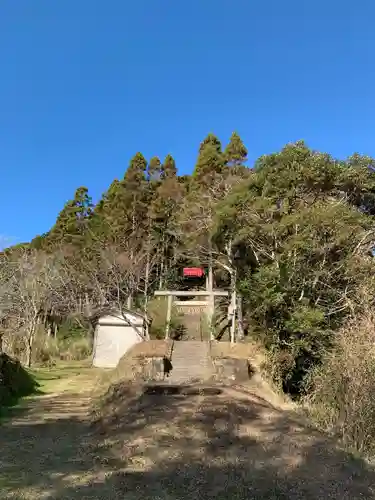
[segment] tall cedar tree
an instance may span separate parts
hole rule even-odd
[[[50,245],[54,246],[62,244],[67,244],[80,245],[84,244],[87,233],[88,222],[92,214],[93,208],[92,200],[88,193],[88,189],[85,187],[81,187],[76,190],[74,198],[66,203],[59,215],[54,226],[50,232],[48,238]]]
[[[172,178],[176,178],[177,174],[177,170],[175,161],[173,157],[169,154],[165,157],[161,170],[161,175],[162,179]]]
[[[222,173],[224,164],[224,158],[222,152],[221,144],[218,138],[214,134],[209,134],[200,145],[198,158],[193,174],[194,185],[204,187],[213,183],[216,177]]]
[[[89,224],[89,234],[92,240],[92,243],[95,244],[95,241],[102,241],[106,238],[109,238],[116,227],[115,211],[114,208],[116,204],[116,198],[121,187],[121,182],[117,179],[115,179],[95,207]]]
[[[233,132],[230,139],[229,143],[225,149],[224,154],[225,161],[227,166],[238,170],[243,167],[247,159],[248,151],[239,135],[235,132]]]
[[[147,180],[151,183],[158,183],[160,180],[162,176],[162,167],[160,159],[156,156],[152,158],[151,158],[148,165],[147,174]]]
[[[145,227],[147,224],[147,200],[148,196],[146,179],[147,161],[141,153],[137,153],[132,159],[122,181],[120,183],[114,197],[112,211],[112,217],[115,223],[114,232],[122,236],[126,234],[132,237],[140,243],[144,235]]]
[[[184,189],[177,177],[177,170],[174,159],[171,155],[167,155],[162,166],[162,181],[157,189],[156,194],[151,204],[149,213],[152,221],[152,229],[154,245],[158,250],[158,262],[160,283],[162,283],[164,275],[168,272],[171,262],[176,257],[176,248],[178,244],[177,237],[178,230],[177,226],[178,220],[178,214],[184,194]]]
[[[215,135],[209,134],[200,144],[198,157],[188,190],[188,194],[185,197],[182,209],[179,214],[181,233],[185,243],[187,252],[194,260],[199,259],[201,255],[206,262],[201,262],[206,264],[211,244],[211,236],[210,236],[216,203],[221,196],[225,163],[220,141]]]

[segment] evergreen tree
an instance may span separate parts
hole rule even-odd
[[[231,136],[230,140],[224,152],[224,156],[227,166],[232,167],[236,167],[244,165],[247,159],[247,150],[240,137],[236,132],[233,132]]]
[[[178,226],[178,215],[184,194],[184,188],[180,183],[176,175],[176,171],[173,158],[169,155],[163,165],[168,167],[164,171],[163,179],[157,190],[150,206],[149,215],[151,220],[150,225],[154,246],[157,250],[158,257],[157,262],[158,267],[159,287],[161,287],[165,276],[169,270],[176,253],[177,242],[179,233]]]
[[[90,218],[89,225],[89,236],[92,240],[92,244],[95,245],[95,241],[103,241],[103,239],[108,238],[116,232],[117,224],[116,213],[116,200],[120,190],[122,188],[119,180],[115,179],[94,208],[93,212]]]
[[[135,187],[137,190],[145,182],[146,178],[147,162],[145,158],[142,153],[138,152],[134,156],[130,161],[129,166],[125,173],[124,178],[124,182],[127,188]]]
[[[162,174],[162,167],[161,162],[159,158],[155,156],[155,157],[151,158],[148,165],[147,174],[147,178],[149,182],[156,182],[156,183],[160,181]]]
[[[224,159],[221,148],[221,144],[218,138],[212,134],[209,134],[200,145],[198,158],[193,174],[194,182],[204,186],[211,184],[222,173],[224,164]]]
[[[165,159],[162,166],[162,178],[165,179],[169,178],[173,178],[177,176],[177,170],[174,158],[169,154],[168,154]]]
[[[206,136],[206,137],[201,143],[199,149],[200,154],[204,148],[205,149],[208,146],[213,147],[211,148],[215,149],[218,154],[221,154],[222,150],[221,142],[220,141],[214,134],[210,133]]]
[[[54,226],[50,232],[48,237],[49,243],[53,245],[63,243],[82,244],[86,235],[89,220],[92,214],[93,208],[92,200],[88,193],[88,189],[85,187],[81,187],[76,190],[74,198],[72,200],[68,201],[59,215]]]
[[[144,235],[144,231],[147,224],[147,208],[149,192],[146,180],[147,162],[142,153],[137,153],[131,160],[123,180],[115,198],[115,215],[119,224],[118,229],[124,234],[128,232],[129,236],[141,242]]]

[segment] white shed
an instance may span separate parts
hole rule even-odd
[[[124,310],[121,312],[114,312],[101,316],[98,321],[95,332],[93,351],[93,366],[104,368],[115,368],[122,356],[132,347],[136,344],[145,340],[145,319],[143,315],[129,310]]]

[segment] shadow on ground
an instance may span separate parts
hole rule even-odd
[[[153,392],[148,389],[118,385],[107,397],[103,403],[100,417],[93,426],[84,416],[84,405],[79,405],[73,395],[37,400],[29,415],[0,428],[0,476],[1,498],[100,499],[150,499],[181,500],[194,498],[211,499],[315,499],[320,498],[355,499],[374,498],[375,472],[363,461],[352,457],[336,447],[334,442],[305,426],[291,413],[276,408],[260,398],[224,390],[220,393],[211,391]]]

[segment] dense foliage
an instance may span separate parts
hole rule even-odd
[[[146,159],[140,152],[132,158],[123,178],[114,181],[95,205],[85,187],[78,187],[73,199],[64,206],[49,233],[34,238],[30,243],[9,249],[2,254],[0,301],[0,316],[4,332],[23,330],[29,359],[36,326],[54,321],[59,324],[69,318],[93,319],[102,308],[115,304],[132,304],[147,311],[149,301],[156,288],[182,288],[181,269],[184,265],[213,265],[216,285],[237,291],[243,302],[243,322],[249,335],[260,338],[270,354],[272,374],[288,393],[299,394],[306,376],[332,342],[336,332],[348,318],[362,311],[364,289],[368,305],[374,298],[374,263],[373,259],[375,199],[375,160],[356,154],[345,160],[337,160],[329,155],[311,150],[302,142],[287,145],[279,152],[261,157],[251,169],[246,166],[247,150],[238,134],[233,133],[227,146],[223,148],[219,139],[211,133],[201,143],[192,176],[178,176],[174,157]]]

